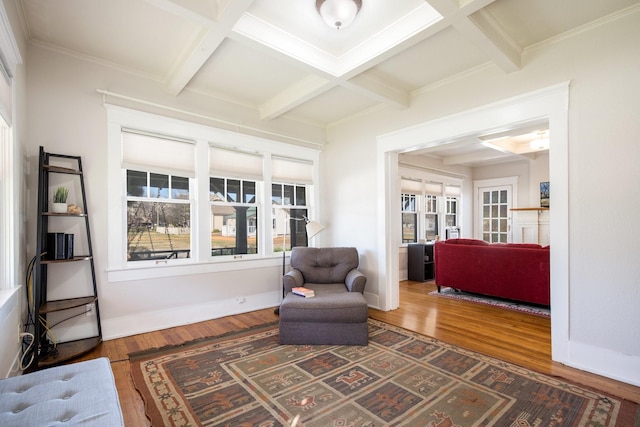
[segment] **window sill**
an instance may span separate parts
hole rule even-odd
[[[16,286],[16,287],[0,289],[0,311],[5,306],[12,297],[20,288],[20,286]]]
[[[173,264],[146,264],[142,266],[112,267],[107,269],[108,282],[119,282],[181,276],[199,274],[217,273],[221,272],[278,266],[282,266],[282,255],[267,258],[239,260],[223,262],[189,263]]]

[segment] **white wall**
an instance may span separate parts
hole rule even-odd
[[[0,290],[0,378],[18,373],[18,359],[20,351],[20,344],[19,331],[26,316],[26,300],[24,283],[25,279],[26,257],[25,234],[25,175],[29,172],[23,162],[24,146],[26,138],[25,128],[29,125],[26,116],[26,70],[24,65],[18,64],[15,70],[12,85],[13,110],[10,114],[12,122],[13,144],[11,151],[13,157],[10,161],[12,170],[15,171],[12,178],[13,194],[11,198],[3,199],[2,204],[12,204],[8,209],[3,206],[5,212],[13,211],[14,240],[13,244],[15,251],[12,255],[11,265],[5,266],[17,270],[10,274],[12,283],[1,283],[6,289]],[[8,21],[14,36],[19,58],[24,62],[26,48],[25,41],[21,31],[22,27],[17,11],[15,2],[4,0],[0,6]]]
[[[326,173],[325,186],[338,189],[346,178],[350,188],[359,188],[357,200],[352,200],[340,191],[323,193],[323,201],[333,219],[348,216],[350,211],[367,212],[351,224],[329,230],[335,240],[356,242],[371,259],[366,265],[383,264],[384,260],[375,258],[380,246],[370,233],[375,230],[384,207],[376,204],[378,188],[374,171],[380,161],[370,154],[378,136],[570,80],[568,170],[569,200],[568,306],[563,308],[569,315],[568,343],[554,343],[567,349],[567,364],[640,385],[640,314],[636,307],[640,297],[640,264],[634,261],[638,253],[640,205],[640,170],[635,163],[640,156],[640,122],[636,119],[640,106],[640,57],[637,46],[640,35],[640,14],[636,13],[563,40],[558,40],[525,53],[522,70],[507,75],[494,66],[481,67],[473,75],[456,77],[448,84],[438,85],[414,98],[410,109],[401,111],[384,109],[362,118],[333,127],[329,134],[330,143],[326,152],[326,164],[339,163],[340,174]],[[531,202],[536,198],[529,186],[526,191]],[[553,185],[551,181],[551,205],[553,210]]]

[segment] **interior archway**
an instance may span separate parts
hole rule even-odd
[[[378,175],[382,191],[378,197],[383,210],[379,222],[379,235],[387,237],[380,240],[380,259],[385,260],[380,266],[378,287],[380,308],[384,310],[395,310],[399,305],[397,248],[400,240],[399,227],[393,227],[400,222],[400,214],[396,208],[399,196],[398,153],[434,146],[465,137],[496,132],[500,129],[512,129],[536,122],[547,121],[549,125],[550,144],[549,155],[549,173],[553,188],[553,208],[550,212],[551,269],[552,359],[564,363],[568,358],[569,317],[568,228],[568,82],[458,114],[425,123],[378,138]]]

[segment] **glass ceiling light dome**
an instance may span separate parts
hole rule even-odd
[[[344,28],[351,24],[360,10],[362,5],[362,0],[316,0],[316,7],[318,12],[323,19],[330,27],[338,29]]]

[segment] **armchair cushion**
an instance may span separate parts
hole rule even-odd
[[[323,248],[297,247],[292,251],[291,260],[291,267],[301,272],[305,282],[314,283],[345,283],[348,273],[352,270],[357,268],[359,263],[357,250],[354,248]]]

